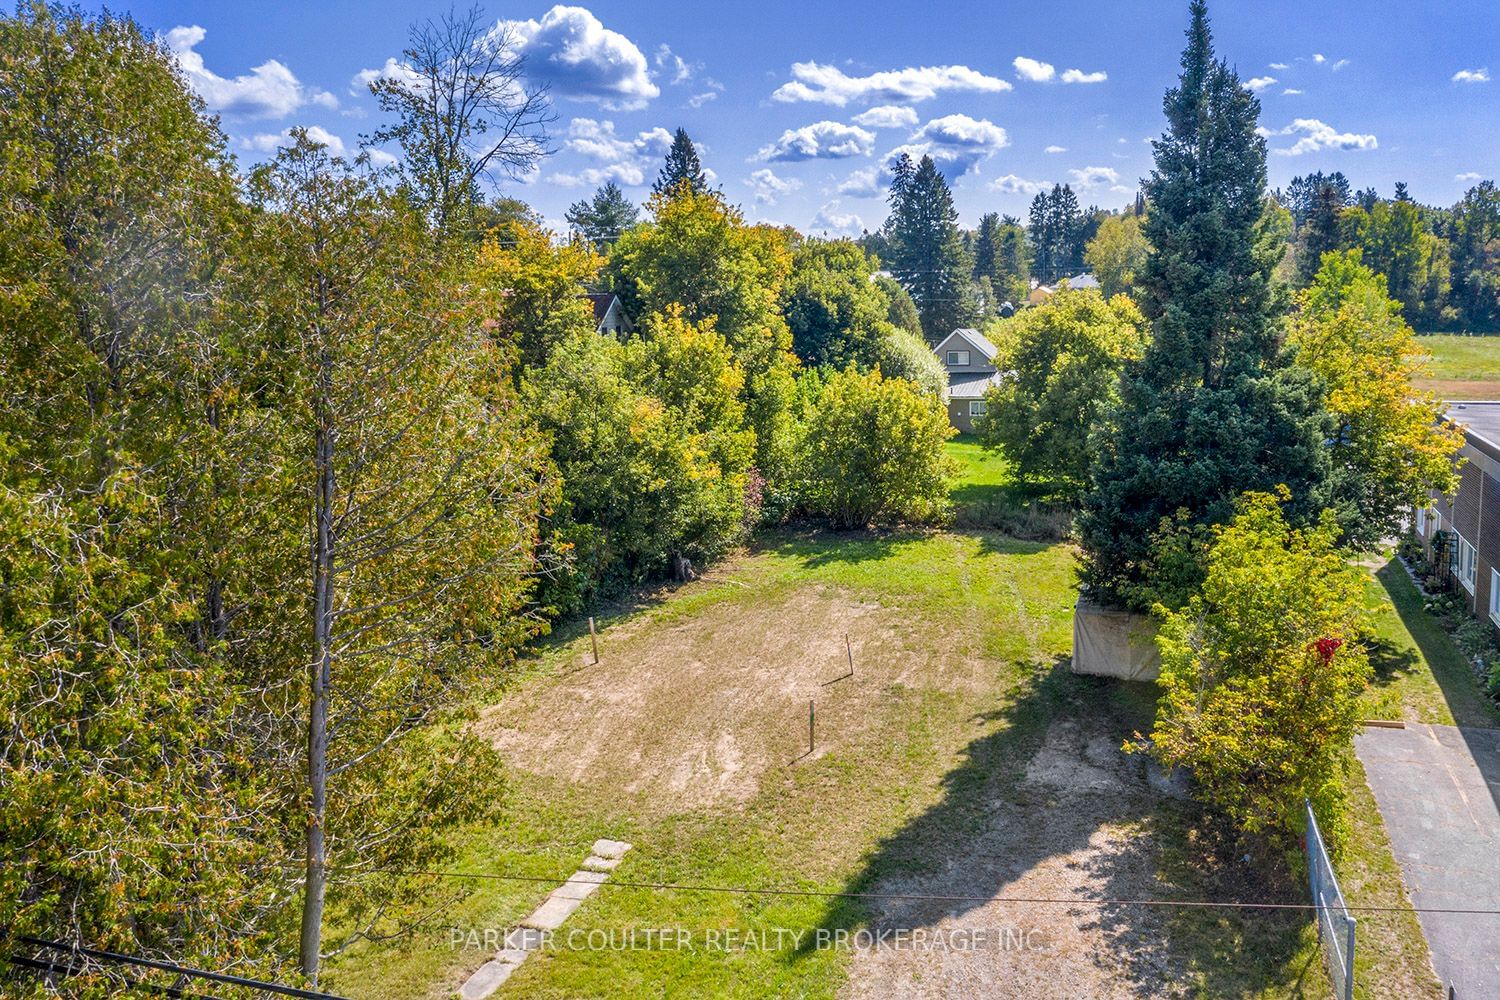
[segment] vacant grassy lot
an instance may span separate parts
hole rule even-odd
[[[1421,336],[1418,343],[1432,355],[1430,376],[1418,383],[1419,387],[1431,390],[1446,399],[1500,399],[1500,335],[1476,336],[1434,334]]]
[[[1022,994],[1068,996],[1327,996],[1313,929],[1302,911],[1169,909],[1083,899],[1303,900],[1306,889],[1291,876],[1251,872],[1217,849],[1196,807],[1154,793],[1140,758],[1120,754],[1121,742],[1151,724],[1155,687],[1076,677],[1068,671],[1075,556],[1066,544],[1018,541],[991,530],[867,536],[775,533],[700,580],[600,615],[602,662],[593,664],[586,630],[567,627],[527,662],[509,690],[477,722],[510,763],[502,822],[470,833],[454,871],[566,878],[600,836],[633,842],[617,881],[856,894],[830,897],[604,887],[564,928],[614,937],[655,928],[686,928],[700,945],[711,930],[767,934],[752,946],[544,951],[527,962],[500,994],[533,997],[860,997]],[[481,934],[510,927],[546,896],[550,883],[478,880],[446,882],[417,933],[397,942],[355,947],[331,964],[327,986],[360,998],[444,998],[492,953]],[[964,929],[1025,935],[1030,949],[989,948],[966,953],[765,946],[778,927],[810,936],[819,930]],[[1426,949],[1409,914],[1361,921],[1369,996],[1426,996]],[[1341,873],[1353,902],[1388,903],[1403,899],[1378,816],[1355,774],[1357,847]],[[1003,463],[962,441],[951,446],[970,471],[959,489],[1007,491]],[[807,754],[807,700],[817,705],[816,746]],[[1000,897],[1075,900],[1019,906]],[[847,670],[847,633],[855,676],[826,685]],[[966,504],[996,498],[981,492],[958,496]]]

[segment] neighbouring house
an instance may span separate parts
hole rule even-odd
[[[1083,290],[1088,289],[1099,290],[1101,285],[1092,273],[1082,273],[1062,280],[1070,290]]]
[[[1051,286],[1041,284],[1033,280],[1031,289],[1027,297],[1026,301],[1028,305],[1039,305],[1044,303],[1054,295],[1056,290]]]
[[[585,296],[592,303],[597,332],[602,334],[627,335],[634,331],[634,325],[625,313],[619,296],[613,293],[589,293]]]
[[[1463,461],[1458,489],[1450,496],[1433,495],[1429,506],[1416,510],[1410,527],[1439,578],[1449,581],[1478,618],[1500,628],[1500,402],[1450,402],[1446,417],[1464,428],[1466,441],[1459,454]]]
[[[974,420],[985,412],[985,393],[991,387],[998,384],[1001,378],[994,361],[998,349],[976,329],[964,328],[955,330],[936,346],[935,351],[947,371],[949,384],[948,411],[951,425],[963,433],[973,433]]]

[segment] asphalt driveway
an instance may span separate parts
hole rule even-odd
[[[1375,797],[1413,904],[1419,908],[1500,909],[1500,730],[1407,724],[1405,729],[1368,728],[1356,737],[1356,749]],[[1458,1000],[1500,997],[1500,916],[1420,912],[1419,917],[1439,979],[1455,990]]]

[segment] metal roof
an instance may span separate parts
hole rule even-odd
[[[1464,426],[1467,434],[1472,438],[1478,438],[1495,449],[1500,449],[1500,401],[1471,401],[1467,402],[1450,402],[1446,417]]]

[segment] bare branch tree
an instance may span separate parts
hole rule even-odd
[[[528,83],[523,76],[524,62],[514,29],[503,24],[487,27],[482,9],[475,5],[462,13],[452,8],[443,17],[413,24],[401,64],[371,82],[370,88],[383,110],[397,119],[366,138],[366,146],[397,142],[403,154],[401,177],[440,233],[451,234],[482,199],[481,182],[523,176],[551,151],[546,129],[556,118],[544,87]]]

